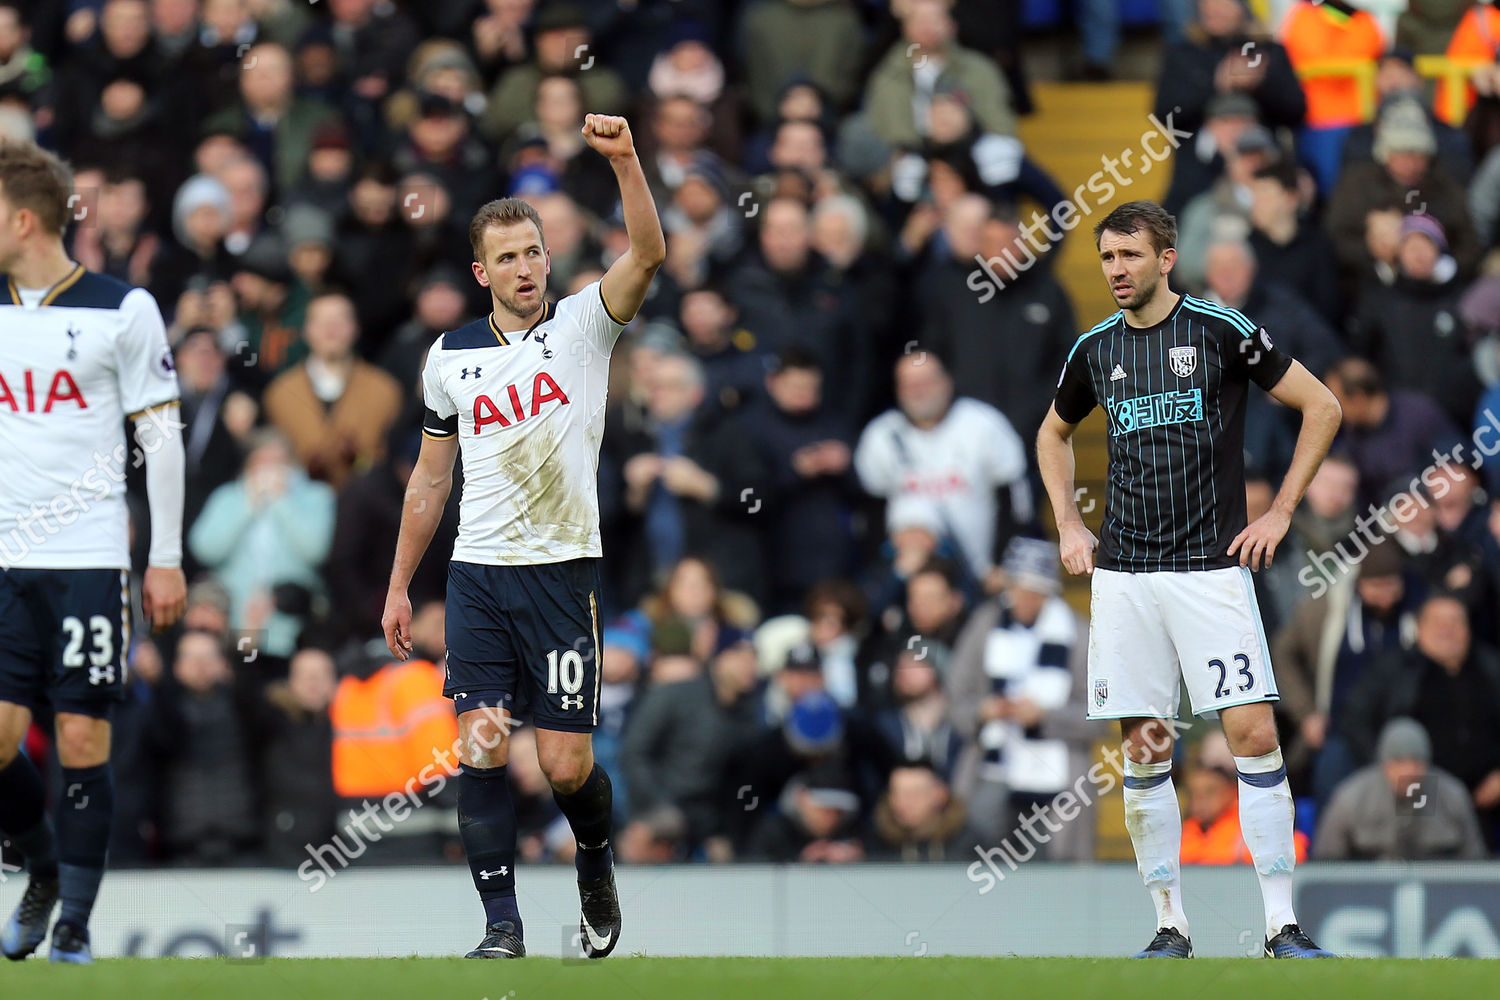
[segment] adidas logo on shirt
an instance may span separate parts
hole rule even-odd
[[[1126,379],[1126,372],[1125,372],[1121,365],[1116,364],[1109,377],[1110,382]]]

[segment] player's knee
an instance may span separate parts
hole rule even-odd
[[[1175,735],[1173,725],[1164,719],[1127,719],[1122,725],[1122,751],[1126,759],[1138,763],[1158,763],[1172,759],[1175,742]]]
[[[63,767],[93,767],[108,761],[110,744],[109,725],[106,721],[88,716],[60,713],[57,718],[56,728],[57,750],[59,761]]]
[[[581,787],[592,769],[592,760],[580,754],[551,754],[548,759],[539,760],[551,787],[561,794],[569,794]]]

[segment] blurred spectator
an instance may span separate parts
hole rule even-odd
[[[410,240],[396,213],[397,190],[394,173],[387,164],[372,160],[357,170],[349,196],[350,212],[339,228],[336,237],[335,268],[356,303],[360,328],[368,332],[373,341],[382,342],[408,315],[403,289],[391,276],[405,273],[409,264]],[[465,265],[458,269],[465,274],[470,273]]]
[[[1250,864],[1252,859],[1241,832],[1238,804],[1238,781],[1234,759],[1221,732],[1210,732],[1199,748],[1199,763],[1189,769],[1187,776],[1187,815],[1184,821],[1180,855],[1182,864]],[[1293,834],[1297,863],[1307,860],[1308,838],[1300,830]]]
[[[1258,111],[1253,100],[1242,93],[1227,93],[1212,98],[1205,108],[1205,119],[1201,128],[1191,140],[1186,140],[1173,158],[1173,175],[1162,204],[1169,211],[1179,215],[1199,195],[1211,190],[1224,173],[1227,159],[1236,155],[1240,139],[1249,134],[1251,152],[1263,155],[1271,151],[1266,144],[1267,136],[1275,146],[1274,136],[1258,119]],[[1173,127],[1182,128],[1179,115]]]
[[[578,80],[583,96],[583,104],[589,113],[617,114],[624,108],[628,97],[624,83],[615,71],[597,59],[588,25],[579,8],[570,3],[553,2],[542,5],[532,23],[534,51],[531,59],[506,70],[490,92],[486,110],[480,122],[480,131],[492,143],[501,143],[520,125],[524,123],[535,105],[537,90],[543,77],[558,74],[573,76]]]
[[[712,123],[708,112],[696,102],[685,96],[664,98],[656,105],[650,120],[650,127],[642,137],[642,164],[655,198],[661,205],[672,201],[672,195],[685,179],[690,168],[715,161],[714,155],[706,149],[706,143]]]
[[[935,560],[944,562],[962,570],[960,587],[967,593],[976,593],[978,588],[973,576],[964,569],[961,553],[945,528],[941,510],[935,500],[916,494],[896,497],[886,504],[886,538],[879,550],[865,590],[876,627],[887,633],[899,629],[904,618],[907,587],[911,578]],[[881,683],[889,680],[888,673]]]
[[[526,27],[536,0],[485,0],[482,11],[472,19],[469,42],[485,78],[492,81],[501,71],[525,61],[530,53],[530,42]]]
[[[270,196],[270,181],[264,167],[251,156],[232,158],[221,166],[214,174],[224,185],[229,194],[231,211],[229,228],[225,238],[225,246],[233,254],[241,256],[265,229],[266,211]]]
[[[710,154],[700,152],[686,169],[662,212],[664,229],[678,244],[692,247],[702,258],[701,273],[709,273],[723,269],[739,254],[743,246],[742,213],[730,208],[730,187],[723,168]]]
[[[1252,124],[1245,127],[1232,142],[1220,148],[1223,169],[1206,189],[1192,196],[1182,209],[1179,220],[1179,263],[1172,272],[1173,279],[1180,279],[1183,288],[1200,289],[1203,279],[1203,258],[1208,245],[1217,236],[1225,232],[1239,235],[1249,229],[1250,186],[1257,171],[1282,159],[1281,150],[1270,131],[1260,125]]]
[[[751,405],[743,423],[759,451],[768,474],[767,485],[776,503],[767,528],[770,599],[766,611],[775,614],[796,610],[809,587],[821,580],[848,576],[853,571],[854,545],[851,520],[860,493],[851,466],[851,432],[842,419],[830,411],[823,398],[823,372],[809,353],[794,348],[781,352],[775,370],[764,377],[766,400]]]
[[[854,459],[861,483],[869,493],[891,500],[904,495],[924,495],[937,503],[944,530],[958,544],[970,573],[983,579],[994,564],[994,547],[1008,536],[1007,521],[1028,522],[1032,515],[1032,501],[1026,479],[1026,448],[1006,417],[990,405],[969,398],[955,398],[953,380],[938,357],[921,354],[904,356],[895,366],[897,408],[872,420],[861,435]],[[1010,502],[1002,515],[996,492],[1008,488]]]
[[[150,290],[167,307],[174,305],[195,276],[206,282],[229,279],[234,260],[223,243],[231,221],[230,195],[223,184],[213,177],[200,174],[189,179],[178,189],[173,203],[172,222],[176,245],[154,276],[155,281]]]
[[[837,411],[852,424],[865,419],[870,392],[872,348],[860,323],[860,310],[850,290],[835,285],[827,263],[812,251],[810,214],[802,204],[789,198],[777,198],[764,206],[756,251],[727,276],[726,291],[740,312],[741,321],[767,351],[777,352],[792,346],[801,347],[816,356],[827,381],[827,398],[837,401]]]
[[[660,805],[644,812],[624,824],[618,837],[621,860],[627,864],[636,865],[663,864],[687,860],[687,832],[686,819],[680,810],[670,805]]]
[[[1468,423],[1481,389],[1474,372],[1466,332],[1460,319],[1459,300],[1464,289],[1458,278],[1458,264],[1450,254],[1444,226],[1429,214],[1408,214],[1403,218],[1397,258],[1398,272],[1393,285],[1369,284],[1360,293],[1351,325],[1350,346],[1357,353],[1374,362],[1388,386],[1420,392],[1440,404],[1457,427]]]
[[[162,62],[150,33],[149,5],[147,0],[106,0],[99,11],[98,33],[71,54],[58,71],[56,85],[54,138],[61,148],[70,150],[90,129],[92,112],[99,105],[101,94],[110,83],[127,76],[138,83],[146,101],[164,95],[170,90],[163,85]]]
[[[683,293],[680,310],[681,327],[686,337],[684,346],[703,365],[706,381],[706,406],[732,411],[743,405],[758,401],[765,395],[770,361],[758,347],[755,336],[737,324],[737,311],[718,286],[709,284]],[[811,361],[815,371],[817,362]],[[683,190],[693,185],[685,184]]]
[[[1087,636],[1088,624],[1062,599],[1057,544],[1018,536],[1009,543],[1002,566],[1003,590],[974,610],[957,640],[947,682],[954,724],[970,749],[954,785],[970,804],[970,823],[990,842],[999,842],[1015,830],[1018,819],[1036,804],[1046,811],[1053,797],[1085,774],[1100,726],[1085,720]],[[1092,820],[1072,822],[1046,846],[1049,860],[1077,860],[1092,857]]]
[[[874,860],[909,862],[960,861],[970,855],[979,839],[967,826],[964,803],[953,795],[947,780],[932,766],[922,761],[912,761],[896,767],[891,773],[887,792],[876,808],[870,856]]]
[[[331,214],[336,224],[349,213],[349,195],[355,176],[356,160],[349,131],[339,120],[329,119],[318,126],[313,134],[309,155],[307,176],[297,188],[285,194],[284,200],[289,212],[298,205],[309,205]]]
[[[807,591],[804,611],[809,627],[808,641],[816,651],[826,690],[842,708],[848,709],[858,704],[869,706],[878,702],[871,689],[875,684],[885,688],[890,682],[889,674],[874,679],[859,667],[858,654],[865,609],[863,597],[855,585],[845,580],[829,580],[815,584]]]
[[[874,725],[890,746],[897,759],[907,764],[922,762],[937,773],[945,784],[952,780],[964,743],[953,723],[948,696],[944,689],[945,675],[949,670],[950,653],[947,645],[919,642],[912,648],[904,648],[896,655],[891,685],[894,707],[881,710],[874,716]]]
[[[612,428],[605,435],[623,471],[626,507],[630,517],[625,593],[633,596],[645,590],[646,578],[663,572],[685,554],[702,554],[723,576],[727,585],[762,600],[765,583],[762,537],[769,510],[762,514],[761,507],[770,504],[764,466],[758,455],[744,448],[741,425],[735,417],[711,413],[702,407],[706,391],[702,366],[689,356],[663,356],[656,364],[648,385],[647,426],[636,429]]]
[[[698,677],[669,683],[652,683],[636,699],[623,735],[622,762],[631,793],[631,813],[637,816],[663,804],[674,805],[687,818],[687,843],[696,845],[708,836],[725,832],[720,813],[737,806],[726,792],[730,764],[764,728],[756,682],[756,654],[748,642],[741,642],[718,653]]]
[[[1383,504],[1389,497],[1387,489],[1392,482],[1403,481],[1429,465],[1435,453],[1448,454],[1459,433],[1441,409],[1426,396],[1405,390],[1388,390],[1379,372],[1370,362],[1358,357],[1345,357],[1336,363],[1322,376],[1342,407],[1343,422],[1334,446],[1347,452],[1360,472],[1360,508],[1368,504]]]
[[[392,376],[353,354],[359,331],[352,301],[340,293],[327,293],[308,303],[304,334],[309,353],[306,361],[277,377],[265,390],[266,419],[286,435],[310,475],[337,488],[380,458],[386,436],[400,414],[404,391]]]
[[[428,92],[421,95],[418,113],[399,141],[392,158],[394,167],[402,174],[420,173],[429,176],[442,186],[452,198],[453,215],[469,218],[481,204],[493,197],[499,182],[493,167],[494,157],[481,142],[470,134],[469,117],[463,105],[442,94]]]
[[[746,851],[747,858],[778,863],[791,862],[841,864],[864,860],[864,847],[858,835],[860,800],[836,768],[824,766],[793,779],[780,797],[777,811],[766,816],[754,832]]]
[[[338,495],[335,523],[325,571],[332,606],[339,610],[332,624],[335,639],[363,642],[380,635],[390,565],[393,561],[402,508],[421,441],[418,431],[394,435],[385,456],[365,473],[355,476]],[[423,560],[417,567],[408,589],[413,605],[442,600],[446,591],[447,560]],[[428,548],[435,552],[450,553],[457,534],[459,489],[454,489]]]
[[[296,463],[287,440],[277,432],[264,430],[251,439],[241,478],[215,489],[186,536],[192,556],[211,569],[233,599],[232,627],[255,634],[257,647],[266,655],[284,657],[293,650],[301,619],[307,617],[310,595],[322,588],[317,568],[327,553],[333,530],[335,494],[327,485],[310,481]]]
[[[717,154],[733,161],[740,158],[740,123],[744,116],[740,93],[727,77],[725,64],[710,46],[709,33],[689,19],[674,23],[670,44],[656,53],[648,72],[647,85],[651,95],[658,100],[674,97],[688,97],[706,109],[713,121],[713,133],[708,143]],[[796,38],[790,40],[798,43],[814,40]]]
[[[1399,717],[1389,720],[1381,731],[1375,763],[1361,769],[1341,784],[1319,818],[1313,854],[1319,860],[1413,861],[1484,858],[1487,852],[1469,794],[1463,783],[1440,768],[1431,767],[1431,742],[1422,726],[1413,720]]]
[[[73,228],[72,255],[91,271],[107,274],[133,285],[145,288],[156,287],[155,278],[167,254],[162,238],[146,227],[149,206],[145,184],[139,176],[119,171],[105,173],[94,207],[95,218],[92,225],[80,225]]]
[[[618,191],[613,172],[607,160],[589,149],[580,131],[586,112],[583,94],[578,78],[566,75],[552,75],[543,78],[537,86],[534,120],[521,127],[513,138],[510,168],[512,194],[529,194],[533,186],[543,190],[562,190],[597,217],[608,217],[618,201]]]
[[[1388,102],[1375,126],[1374,162],[1351,163],[1342,172],[1328,202],[1325,224],[1332,238],[1346,281],[1358,280],[1368,273],[1373,263],[1365,238],[1366,215],[1372,210],[1394,208],[1406,213],[1414,210],[1432,216],[1440,224],[1460,275],[1471,275],[1478,260],[1480,249],[1469,214],[1465,190],[1435,161],[1436,141],[1423,109],[1415,100],[1403,99]]]
[[[976,270],[973,255],[957,256],[965,248],[949,244],[954,253],[934,267],[922,341],[917,346],[938,356],[953,374],[955,392],[1001,410],[1024,442],[1033,440],[1051,403],[1057,374],[1078,334],[1070,301],[1047,264],[1015,272],[1005,264],[1028,254],[1016,218],[999,214],[983,222],[978,253],[991,267],[1004,273],[1003,285],[989,295],[973,295]]]
[[[242,461],[240,442],[250,433],[257,407],[253,400],[232,388],[226,369],[226,360],[210,329],[198,328],[189,332],[177,346],[175,361],[181,392],[181,422],[186,464],[184,524],[192,525],[212,491],[237,477]]]
[[[1215,238],[1204,251],[1205,299],[1239,310],[1276,337],[1277,345],[1304,364],[1311,371],[1324,371],[1344,351],[1337,336],[1296,292],[1260,275],[1260,261],[1249,244],[1237,236]],[[1251,388],[1246,397],[1245,444],[1247,468],[1261,472],[1277,484],[1291,462],[1299,427],[1290,412],[1257,386]]]
[[[1360,762],[1374,761],[1378,735],[1389,719],[1407,715],[1427,729],[1432,741],[1431,763],[1457,777],[1467,788],[1484,827],[1492,829],[1500,802],[1500,660],[1492,649],[1472,642],[1468,616],[1462,602],[1440,593],[1426,599],[1418,613],[1416,645],[1408,651],[1389,653],[1371,666],[1351,693],[1344,731]]]
[[[363,846],[353,855],[388,863],[430,862],[457,838],[455,809],[448,805],[453,793],[446,780],[457,773],[457,723],[452,701],[442,695],[445,674],[444,607],[442,601],[431,601],[415,607],[409,631],[413,657],[405,661],[394,661],[379,640],[353,648],[341,659],[342,675],[329,710],[333,733],[332,765],[334,789],[342,801],[337,821],[344,839]],[[422,809],[383,833],[361,825],[369,820],[369,809],[393,793],[425,803]],[[433,802],[440,777],[449,799]],[[448,771],[447,775],[435,775],[438,768]],[[478,738],[491,739],[483,731]]]
[[[1461,184],[1468,184],[1474,171],[1474,161],[1469,138],[1459,129],[1440,120],[1426,101],[1427,82],[1415,69],[1416,54],[1410,49],[1400,47],[1389,49],[1379,60],[1375,83],[1378,102],[1376,121],[1359,124],[1349,130],[1342,149],[1342,165],[1372,160],[1376,128],[1380,115],[1388,103],[1411,97],[1421,103],[1436,141],[1436,158],[1448,175]],[[1332,185],[1319,185],[1327,191]]]
[[[1247,6],[1235,0],[1198,0],[1196,22],[1189,26],[1185,40],[1168,45],[1163,56],[1155,103],[1155,116],[1165,122],[1172,115],[1175,128],[1197,132],[1211,114],[1210,105],[1216,96],[1243,95],[1252,101],[1252,112],[1267,128],[1300,127],[1306,114],[1306,97],[1283,47],[1268,37]]]
[[[767,0],[749,7],[744,18],[743,52],[747,98],[751,110],[762,124],[775,121],[783,88],[797,79],[809,80],[840,109],[849,107],[858,91],[862,47],[854,42],[863,34],[854,6],[849,0]]]
[[[235,691],[235,680],[219,638],[211,633],[187,630],[178,641],[170,673],[171,681],[160,685],[149,737],[163,766],[163,796],[162,839],[167,858],[175,864],[208,867],[251,863],[258,845],[260,827],[256,820],[250,739]]]
[[[902,17],[902,36],[874,68],[865,91],[865,113],[875,134],[892,147],[913,148],[929,135],[928,103],[945,82],[965,92],[975,120],[984,132],[1012,136],[1017,128],[1007,84],[992,59],[957,44],[952,16],[942,0],[910,0]]]
[[[1467,609],[1476,641],[1494,645],[1497,639],[1494,609],[1500,606],[1500,590],[1497,586],[1497,574],[1500,570],[1500,552],[1487,528],[1487,511],[1477,502],[1480,485],[1478,474],[1467,466],[1450,464],[1434,468],[1417,490],[1418,509],[1403,523],[1398,523],[1396,541],[1406,549],[1412,567],[1432,590],[1444,592],[1458,599]]]
[[[285,211],[280,227],[281,240],[286,248],[288,265],[295,280],[312,297],[329,290],[326,280],[333,261],[334,243],[334,224],[330,214],[308,204],[296,204]]]
[[[334,661],[324,649],[305,648],[292,655],[287,679],[267,685],[259,711],[261,735],[258,766],[266,796],[262,810],[266,863],[291,869],[307,858],[306,845],[326,843],[334,833],[336,804],[332,773],[332,728],[329,711],[337,683]]]
[[[1276,713],[1282,718],[1288,771],[1307,778],[1297,784],[1308,789],[1320,803],[1326,803],[1338,784],[1358,767],[1361,759],[1345,733],[1353,693],[1383,654],[1399,654],[1416,640],[1416,609],[1420,600],[1415,575],[1406,570],[1403,552],[1393,540],[1386,540],[1368,550],[1356,568],[1298,606],[1290,621],[1274,635],[1273,654],[1281,697]],[[1355,555],[1357,536],[1336,538],[1333,545],[1316,551]]]
[[[417,27],[399,5],[370,0],[330,0],[329,9],[333,39],[352,82],[351,88],[355,96],[365,101],[376,102],[386,97],[403,75],[406,62],[418,36]]]
[[[211,116],[204,123],[204,131],[224,131],[239,138],[272,178],[278,191],[291,191],[303,180],[314,135],[320,125],[337,115],[334,109],[320,103],[297,96],[294,89],[292,58],[286,49],[273,43],[260,43],[245,52],[240,78],[239,97],[235,105]],[[366,3],[370,0],[343,0],[344,3]]]
[[[378,352],[379,365],[404,387],[417,387],[423,363],[428,351],[443,333],[462,327],[469,317],[468,304],[464,293],[472,277],[441,265],[421,277],[415,286],[415,306],[411,318],[401,325]]]
[[[1329,62],[1373,67],[1386,48],[1386,40],[1379,20],[1371,12],[1340,4],[1324,9],[1317,0],[1294,0],[1278,29],[1290,63],[1297,70]],[[1330,190],[1340,168],[1339,148],[1351,128],[1360,124],[1365,116],[1361,92],[1363,81],[1352,75],[1312,75],[1301,80],[1306,99],[1306,125],[1298,139],[1299,152],[1316,174],[1320,189]]]
[[[1304,215],[1299,172],[1293,164],[1284,159],[1258,168],[1249,184],[1249,245],[1254,252],[1260,274],[1296,292],[1306,303],[1314,308],[1324,323],[1336,328],[1342,321],[1342,305],[1333,247],[1327,235]],[[1312,372],[1321,372],[1323,368],[1294,353]]]
[[[306,358],[308,347],[302,334],[310,298],[309,291],[290,270],[286,258],[286,248],[279,237],[267,233],[233,260],[231,283],[239,308],[237,319],[243,340],[235,349],[236,373],[242,382],[253,376],[259,390],[261,379],[283,373]]]

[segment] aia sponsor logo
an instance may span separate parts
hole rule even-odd
[[[50,413],[55,406],[70,402],[80,409],[87,409],[87,404],[74,378],[67,369],[60,370],[48,377],[47,373],[26,369],[20,379],[0,374],[0,408],[8,407],[11,412]]]
[[[479,434],[486,425],[497,424],[505,428],[540,414],[543,404],[554,401],[562,405],[568,405],[570,400],[547,372],[540,372],[534,377],[529,396],[529,405],[523,404],[520,388],[514,383],[506,386],[498,401],[483,393],[474,400],[473,409],[474,434]]]

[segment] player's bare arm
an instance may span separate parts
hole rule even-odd
[[[610,267],[601,282],[601,291],[608,307],[618,320],[631,321],[644,300],[651,281],[665,259],[666,245],[660,221],[635,149],[628,123],[623,117],[588,114],[581,129],[588,145],[609,159],[619,183],[622,209],[630,246]]]
[[[142,582],[142,611],[155,631],[160,631],[176,623],[186,611],[187,586],[181,563],[185,457],[181,433],[180,407],[174,403],[147,411],[137,417],[133,428],[145,463],[152,544]]]
[[[387,646],[398,660],[408,660],[412,645],[409,632],[412,612],[408,591],[409,583],[439,524],[453,483],[453,469],[459,449],[458,437],[439,439],[424,436],[416,463],[405,494],[396,549],[382,624]]]
[[[1292,515],[1328,450],[1341,422],[1341,409],[1334,394],[1300,363],[1295,361],[1270,391],[1270,395],[1279,402],[1302,413],[1302,422],[1292,461],[1277,496],[1268,511],[1238,534],[1227,548],[1228,555],[1239,555],[1240,564],[1254,570],[1270,566],[1277,547],[1289,528]]]
[[[1054,407],[1050,406],[1037,437],[1038,467],[1046,490],[1051,500],[1059,535],[1060,553],[1065,569],[1071,574],[1092,574],[1094,567],[1094,552],[1099,542],[1084,524],[1075,499],[1075,457],[1071,439],[1077,425],[1068,423],[1061,418]]]

